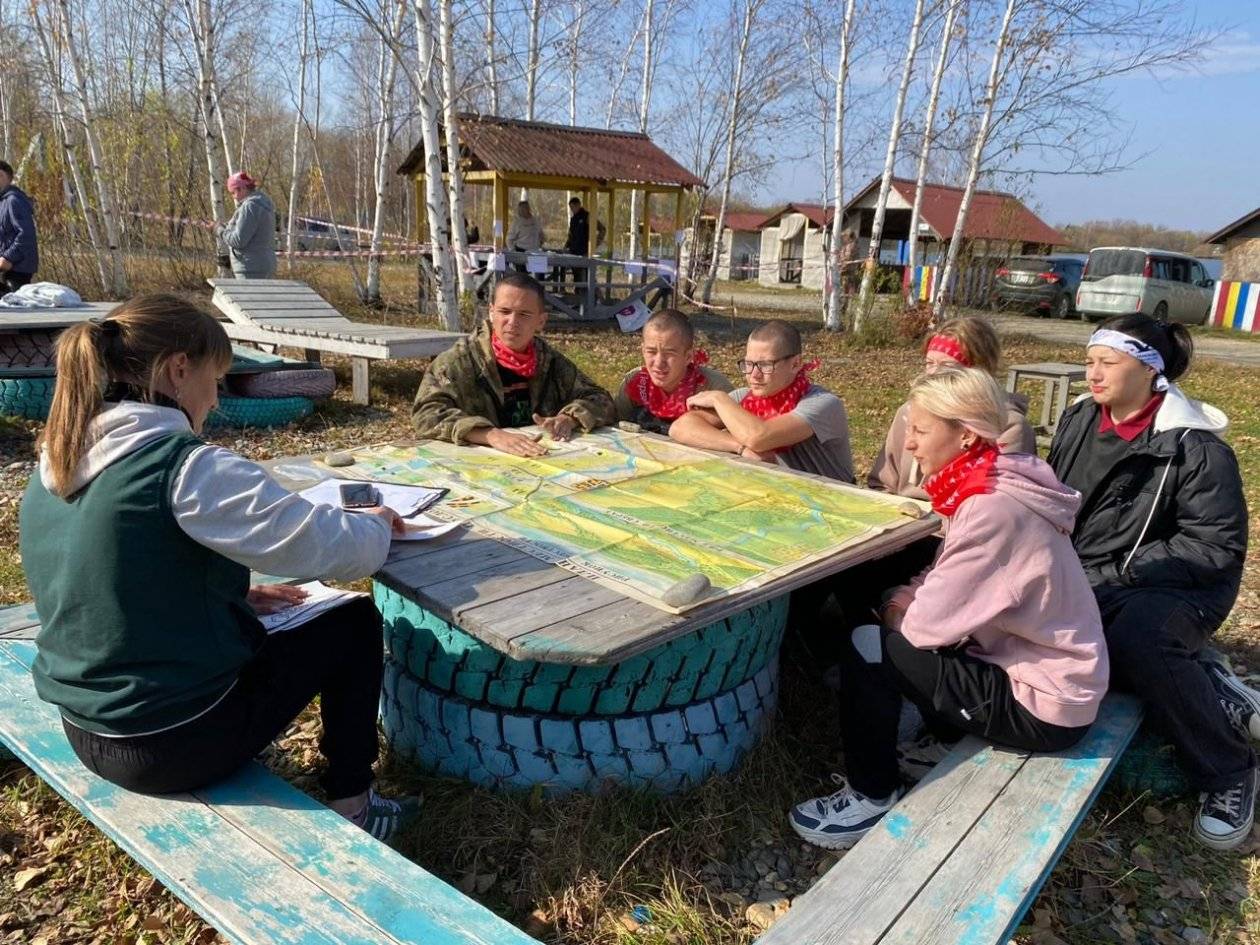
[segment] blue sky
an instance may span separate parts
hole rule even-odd
[[[1095,219],[1121,218],[1178,228],[1213,231],[1260,206],[1260,0],[1189,0],[1200,23],[1228,29],[1198,70],[1159,78],[1141,76],[1117,80],[1108,85],[1119,114],[1133,125],[1130,155],[1136,160],[1129,169],[1099,177],[1039,177],[1032,185],[1032,205],[1052,225]],[[818,193],[818,170],[804,166],[788,169],[768,191],[776,199],[809,199]]]

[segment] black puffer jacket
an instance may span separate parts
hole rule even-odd
[[[1247,547],[1247,512],[1237,460],[1231,448],[1219,436],[1228,424],[1221,410],[1188,398],[1173,384],[1150,427],[1133,441],[1125,457],[1084,490],[1073,539],[1091,583],[1133,588],[1147,587],[1171,591],[1223,621],[1238,595]],[[1073,465],[1087,461],[1088,450],[1096,440],[1101,408],[1087,397],[1063,414],[1047,460],[1061,480],[1068,482]]]

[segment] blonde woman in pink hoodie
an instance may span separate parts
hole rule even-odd
[[[1006,397],[991,376],[979,369],[949,369],[918,378],[911,387],[906,445],[925,474],[924,487],[946,524],[944,541],[933,565],[890,596],[881,625],[858,626],[842,653],[841,724],[848,779],[837,792],[798,804],[789,815],[793,828],[807,841],[831,849],[848,848],[867,832],[905,793],[897,751],[898,715],[903,694],[917,705],[934,736],[946,744],[968,732],[1023,751],[1057,751],[1075,744],[1093,723],[1108,680],[1108,660],[1097,604],[1070,540],[1080,496],[1060,483],[1046,463],[1030,454],[1000,453],[996,443],[1007,424]]]

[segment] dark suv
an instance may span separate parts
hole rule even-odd
[[[1030,309],[1057,318],[1066,318],[1075,311],[1075,297],[1084,266],[1084,260],[1065,256],[1017,256],[996,270],[992,298],[993,307],[1001,309],[1010,308]]]

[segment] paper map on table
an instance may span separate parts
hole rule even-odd
[[[384,446],[354,451],[355,465],[337,469],[339,476],[448,488],[447,497],[427,511],[432,518],[471,522],[472,528],[532,555],[670,612],[679,612],[716,596],[746,591],[911,520],[899,510],[906,500],[750,464],[736,464],[668,441],[617,431],[601,431],[564,444],[548,442],[549,454],[535,458],[516,457],[487,448],[428,441],[414,447]],[[668,606],[660,599],[667,589],[699,571],[709,578],[713,591],[682,608]]]

